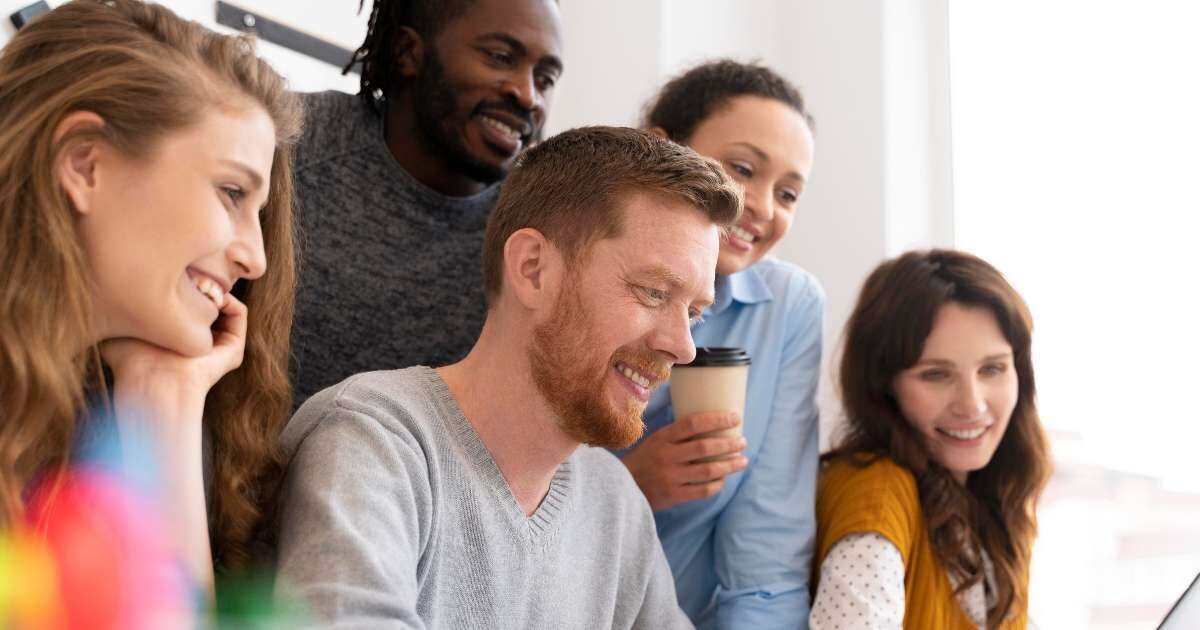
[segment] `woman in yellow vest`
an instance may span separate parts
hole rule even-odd
[[[818,528],[814,571],[815,597],[810,618],[811,628],[993,629],[1027,627],[1028,569],[1036,530],[1035,503],[1050,474],[1048,448],[1035,405],[1035,385],[1030,351],[1032,321],[1026,304],[999,272],[983,260],[960,251],[912,252],[881,264],[867,279],[847,326],[840,370],[841,397],[848,420],[831,453],[824,455],[817,501]]]

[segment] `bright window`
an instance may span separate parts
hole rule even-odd
[[[1154,627],[1200,568],[1200,250],[1200,3],[1161,1],[1013,0],[951,3],[949,28],[956,246],[983,256],[1001,269],[1029,302],[1035,318],[1035,358],[1041,416],[1052,437],[1058,471],[1042,502],[1032,585],[1033,619],[1043,629]]]

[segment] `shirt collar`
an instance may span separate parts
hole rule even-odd
[[[759,275],[754,265],[749,268],[731,275],[718,275],[716,279],[714,304],[709,308],[709,315],[718,315],[728,308],[735,301],[744,304],[751,304],[773,300],[773,293],[764,279]]]

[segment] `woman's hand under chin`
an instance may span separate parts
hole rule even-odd
[[[113,373],[115,395],[126,402],[146,406],[145,412],[161,411],[162,406],[173,406],[185,401],[194,402],[197,398],[201,406],[208,392],[222,377],[240,366],[243,360],[247,328],[247,306],[228,293],[213,331],[213,346],[210,352],[196,357],[188,357],[136,338],[123,338],[107,340],[100,347],[102,357]]]
[[[212,350],[202,356],[188,357],[138,339],[112,339],[101,344],[101,355],[113,372],[114,386],[113,407],[121,440],[134,439],[151,449],[162,487],[170,490],[163,495],[161,508],[166,516],[177,553],[198,585],[211,597],[213,578],[203,474],[203,416],[205,399],[210,389],[223,377],[240,366],[243,360],[247,328],[247,307],[229,294],[214,328]]]

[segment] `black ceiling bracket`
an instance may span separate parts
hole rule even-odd
[[[22,8],[10,15],[10,19],[15,28],[19,30],[37,15],[48,11],[51,9],[45,1],[40,1]]]
[[[255,33],[259,38],[330,64],[340,69],[344,67],[353,56],[353,52],[317,37],[313,36],[271,19],[223,1],[217,0],[216,5],[216,19],[218,24],[241,31]],[[358,64],[356,64],[351,72],[358,72]]]

